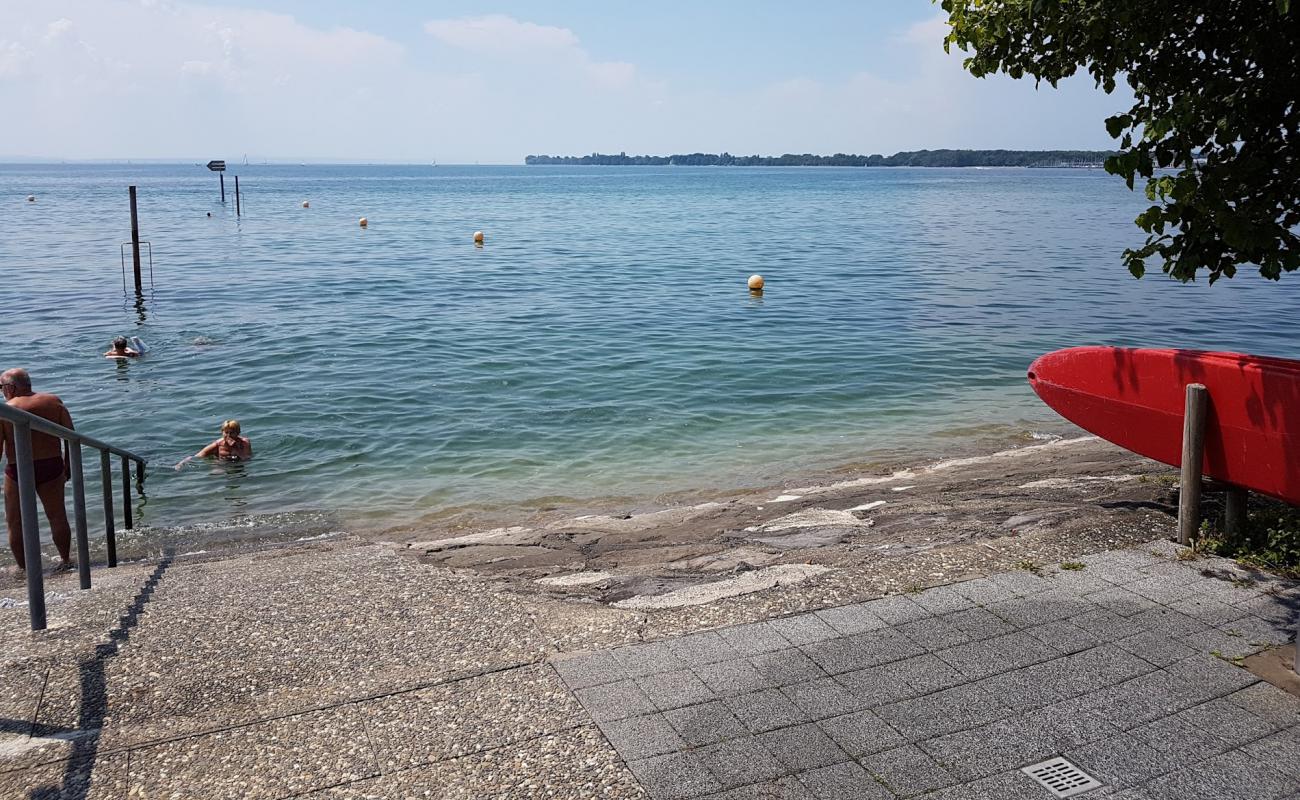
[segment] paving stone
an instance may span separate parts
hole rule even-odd
[[[985,608],[1017,628],[1025,628],[1078,615],[1096,609],[1093,605],[1063,590],[1054,589],[1025,597],[1020,597],[987,606]]]
[[[779,728],[810,721],[806,712],[796,706],[778,690],[772,689],[750,694],[727,698],[723,702],[751,732],[760,733]]]
[[[811,644],[800,648],[827,673],[832,675],[856,670],[875,665],[904,659],[924,653],[924,649],[893,627],[877,631]]]
[[[1025,724],[1022,718],[1013,718],[972,729],[934,738],[920,743],[920,747],[959,781],[970,781],[1039,762],[1057,753],[1056,749],[1034,728]]]
[[[1162,753],[1154,749],[1135,736],[1126,735],[1094,743],[1065,753],[1066,757],[1086,772],[1104,783],[1122,787],[1134,785],[1168,772],[1179,767],[1179,761],[1167,753]]]
[[[800,773],[797,777],[813,796],[821,800],[892,800],[895,796],[887,790],[859,765],[851,761]]]
[[[805,654],[801,650],[793,648],[752,657],[749,662],[759,674],[776,686],[797,683],[827,676],[826,672]]]
[[[702,800],[817,800],[793,775],[770,781],[746,786],[709,796]]]
[[[1060,655],[1054,648],[1020,632],[986,640],[973,642],[939,651],[936,655],[971,679],[980,679],[1051,659]]]
[[[1177,560],[1164,560],[1145,567],[1139,568],[1139,572],[1146,576],[1160,576],[1169,577],[1190,587],[1204,579],[1201,572],[1205,568],[1193,562],[1188,562]],[[1177,554],[1168,554],[1175,559]]]
[[[1248,671],[1209,654],[1198,654],[1169,665],[1163,669],[1170,674],[1178,678],[1202,699],[1223,696],[1256,683],[1259,679]]]
[[[947,585],[928,589],[910,597],[913,601],[932,614],[939,615],[947,614],[972,608],[976,605],[972,599],[958,591],[954,585]]]
[[[74,760],[49,762],[26,768],[0,771],[0,797],[37,800],[117,800],[128,796],[128,753],[101,754],[96,758],[79,758]],[[239,796],[228,792],[225,796]]]
[[[768,732],[754,737],[760,744],[788,769],[798,771],[828,766],[848,760],[848,755],[815,724],[805,724]]]
[[[785,769],[779,761],[754,738],[743,737],[700,748],[696,752],[723,788],[732,788],[748,784],[776,779],[784,773]]]
[[[1068,696],[1086,693],[1118,684],[1154,670],[1154,666],[1124,650],[1113,645],[1107,644],[1065,657],[1057,662],[1059,669],[1057,686]]]
[[[1171,604],[1170,608],[1208,625],[1213,626],[1222,626],[1251,615],[1247,610],[1209,597],[1194,594],[1186,599]]]
[[[670,754],[653,758],[629,762],[628,766],[645,788],[655,800],[681,800],[698,797],[718,791],[723,788],[696,752]]]
[[[1079,615],[1071,619],[1070,623],[1103,641],[1111,641],[1140,633],[1149,632],[1149,629],[1136,620],[1135,615],[1126,617],[1104,608]]]
[[[1179,767],[1214,756],[1232,749],[1236,745],[1228,740],[1193,724],[1180,713],[1148,723],[1132,729],[1130,733],[1152,749],[1172,757]]]
[[[1289,625],[1279,626],[1251,615],[1220,626],[1219,629],[1233,635],[1238,635],[1244,637],[1246,641],[1252,644],[1261,644],[1267,646],[1273,646],[1285,644],[1293,640],[1295,633],[1295,625]]]
[[[662,641],[619,648],[612,651],[613,656],[628,677],[635,678],[663,672],[669,672],[684,669],[687,665],[672,652],[667,644]]]
[[[1127,590],[1121,585],[1108,590],[1086,595],[1085,599],[1097,606],[1117,616],[1127,618],[1155,608],[1159,605],[1147,598]]]
[[[928,651],[935,651],[964,643],[970,640],[969,634],[946,621],[936,617],[932,617],[901,625],[896,629]]]
[[[375,754],[366,734],[361,712],[349,705],[176,740],[130,751],[130,790],[126,796],[141,797],[274,798],[303,793],[380,774]]]
[[[888,789],[901,797],[908,797],[950,786],[955,782],[954,778],[914,744],[898,748],[864,757],[859,762]]]
[[[970,640],[985,640],[1012,633],[1018,630],[1000,617],[984,608],[978,607],[941,616],[940,619],[967,634]]]
[[[984,605],[999,602],[1017,596],[1015,592],[989,578],[981,578],[952,585],[953,590],[969,599],[977,605]]]
[[[738,659],[742,656],[733,648],[716,632],[707,631],[668,640],[668,645],[676,656],[687,665],[702,665]]]
[[[846,635],[862,633],[886,627],[887,623],[878,616],[867,609],[865,603],[817,611],[816,615],[840,633]]]
[[[1185,644],[1161,632],[1144,630],[1142,632],[1114,640],[1115,644],[1156,667],[1164,667],[1195,654],[1197,651]]]
[[[1300,725],[1300,698],[1263,681],[1225,696],[1226,700],[1248,711],[1278,728],[1285,728]]]
[[[722,697],[748,693],[774,687],[776,684],[763,675],[747,660],[736,660],[696,666],[693,671],[708,687],[715,695]]]
[[[1083,696],[1079,699],[1090,703],[1094,712],[1101,715],[1111,724],[1121,730],[1127,730],[1169,716],[1192,706],[1201,701],[1195,692],[1181,682],[1162,672],[1154,672]]]
[[[1239,746],[1274,733],[1278,729],[1273,724],[1243,708],[1226,700],[1216,699],[1180,712],[1179,717],[1223,739],[1233,746]]]
[[[1141,788],[1154,800],[1187,800],[1191,798],[1204,798],[1216,800],[1259,800],[1275,798],[1294,787],[1294,782],[1284,774],[1256,761],[1244,752],[1237,750],[1207,759],[1187,769],[1169,773],[1154,779]]]
[[[977,685],[969,684],[945,690],[911,700],[902,701],[880,707],[875,713],[913,741],[923,740],[992,722],[1010,715],[1011,711]]]
[[[1025,628],[1023,632],[1062,653],[1070,654],[1094,647],[1103,640],[1068,621],[1062,620]]]
[[[616,683],[579,690],[575,694],[596,723],[652,713],[658,709],[633,680],[626,680]]]
[[[828,677],[783,687],[781,691],[812,720],[820,720],[864,709],[870,704],[860,696]]]
[[[1139,613],[1130,618],[1147,629],[1161,632],[1176,638],[1186,637],[1202,632],[1208,628],[1206,624],[1186,615],[1169,608],[1161,606],[1151,610]]]
[[[737,652],[744,656],[751,656],[786,649],[792,646],[773,626],[765,622],[760,622],[721,629],[716,633]]]
[[[1058,662],[1053,661],[1035,665],[981,680],[978,685],[1012,711],[1022,712],[1050,705],[1065,699],[1067,695],[1056,687],[1060,676]]]
[[[1251,758],[1285,775],[1300,776],[1300,769],[1296,769],[1300,762],[1300,727],[1291,727],[1245,745],[1240,749]]]
[[[693,705],[715,699],[713,691],[690,670],[685,669],[677,671],[657,674],[637,679],[636,683],[655,705],[660,710],[665,711],[689,705]]]
[[[925,796],[925,800],[1044,800],[1045,793],[1041,786],[1018,770],[1000,774],[955,786]],[[1108,796],[1108,800],[1115,800],[1115,797]]]
[[[748,735],[749,731],[729,708],[719,700],[665,712],[663,716],[688,744],[694,746],[712,744],[725,739]]]
[[[895,595],[877,599],[864,604],[864,608],[891,626],[902,625],[932,616],[931,612],[905,595]]]
[[[1032,595],[1048,591],[1054,588],[1050,580],[1027,571],[1018,570],[1013,572],[1001,573],[990,576],[990,580],[1011,592],[1014,597],[1020,597]],[[987,606],[988,602],[982,604]]]
[[[851,756],[858,757],[905,745],[907,741],[900,733],[874,713],[868,710],[822,720],[818,725]]]
[[[1240,634],[1214,628],[1211,628],[1188,636],[1182,637],[1180,641],[1197,652],[1206,653],[1224,658],[1244,658],[1268,648],[1267,642],[1249,640]]]
[[[1057,753],[1117,736],[1120,732],[1105,711],[1097,709],[1086,696],[1064,701],[1033,711],[1023,713],[1015,718],[1025,729],[1032,730]]]
[[[800,646],[828,640],[839,637],[840,633],[815,614],[803,614],[796,616],[770,620],[768,624],[772,626],[776,632],[795,646]]]
[[[587,654],[554,660],[552,666],[571,690],[575,690],[625,680],[628,676],[610,651]]]
[[[866,700],[871,707],[938,691],[966,682],[966,678],[953,667],[932,654],[926,654],[837,676],[839,682]]]
[[[664,716],[660,714],[648,715],[601,723],[600,729],[625,761],[632,761],[679,751],[685,749],[686,744]]]
[[[1050,578],[1056,587],[1081,598],[1110,589],[1114,584],[1093,573],[1086,567],[1082,570],[1062,570],[1051,574]]]

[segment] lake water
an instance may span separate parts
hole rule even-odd
[[[0,165],[0,271],[6,315],[0,327],[0,365],[29,367],[38,389],[60,393],[81,428],[151,459],[147,498],[136,511],[151,526],[238,520],[251,526],[325,513],[353,524],[406,524],[430,517],[599,502],[648,503],[667,492],[735,489],[855,463],[912,462],[947,452],[1028,441],[1032,433],[1063,429],[1023,380],[1026,365],[1041,352],[1076,344],[1175,345],[1300,357],[1294,326],[1300,284],[1293,277],[1274,285],[1252,273],[1211,287],[1128,277],[1118,254],[1141,239],[1132,222],[1144,200],[1101,171],[785,168],[232,166],[222,205],[216,175],[197,165]],[[130,238],[127,185],[138,185],[141,236],[152,243],[154,282],[141,303],[123,293],[119,245]],[[258,455],[248,465],[169,467],[213,439],[227,417],[239,418]],[[121,364],[99,357],[116,334],[143,336],[152,349],[147,359]],[[761,298],[745,289],[752,272],[768,280]],[[234,214],[234,172],[240,173],[244,215]]]

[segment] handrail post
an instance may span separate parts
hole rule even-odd
[[[100,453],[103,502],[105,525],[105,539],[108,565],[111,569],[117,565],[113,501],[112,496],[113,488],[110,459],[110,453],[106,450],[101,450]]]
[[[133,528],[133,517],[131,491],[131,476],[130,461],[128,457],[121,456],[124,529],[129,530]]]
[[[1205,385],[1193,383],[1186,386],[1184,421],[1179,492],[1178,535],[1179,544],[1189,545],[1191,540],[1199,538],[1203,458],[1207,407],[1210,400]]]
[[[72,483],[78,567],[81,589],[86,590],[91,588],[90,566],[88,548],[88,538],[82,455],[82,446],[80,442],[68,442],[69,467]]]
[[[47,622],[44,594],[42,563],[37,516],[36,491],[30,425],[22,422],[13,422],[16,466],[22,532],[31,630],[45,630]]]

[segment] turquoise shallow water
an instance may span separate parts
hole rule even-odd
[[[459,511],[746,486],[839,464],[940,453],[979,433],[1007,439],[1060,426],[1023,381],[1026,364],[1044,350],[1087,343],[1194,346],[1300,357],[1294,323],[1300,284],[1248,275],[1215,287],[1130,279],[1119,264],[1120,249],[1139,240],[1131,221],[1144,202],[1101,171],[1049,170],[240,166],[245,216],[234,216],[232,168],[225,207],[218,200],[216,176],[194,165],[106,166],[0,166],[0,271],[7,314],[0,328],[0,366],[27,366],[41,389],[61,393],[82,428],[139,451],[154,463],[140,517],[156,526],[289,512],[338,514],[357,523],[396,524]],[[142,238],[153,242],[155,285],[139,307],[122,292],[118,245],[129,238],[127,184],[139,186]],[[248,465],[168,467],[213,439],[223,417],[239,417],[259,456]],[[148,359],[122,366],[98,356],[117,333],[143,336],[153,349]],[[761,298],[746,292],[745,279],[757,271],[769,284]],[[486,247],[473,247],[471,233],[487,233]]]

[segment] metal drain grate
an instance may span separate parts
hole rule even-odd
[[[1021,769],[1024,773],[1035,779],[1057,798],[1069,798],[1092,790],[1102,786],[1101,782],[1090,776],[1064,758],[1058,757]]]

